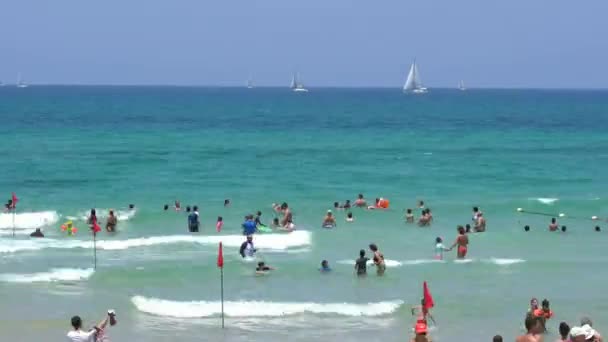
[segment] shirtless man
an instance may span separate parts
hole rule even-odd
[[[478,216],[474,229],[477,232],[485,232],[486,228],[486,221],[484,217],[482,212],[480,212],[479,211]]]
[[[549,230],[553,232],[558,230],[559,226],[559,225],[556,220],[556,218],[552,218],[549,226]]]
[[[527,332],[525,335],[518,336],[516,339],[516,342],[543,342],[543,335],[542,337],[543,330],[539,318],[531,315],[526,316],[525,325]]]
[[[460,226],[459,225],[457,229],[459,234],[456,239],[454,243],[448,250],[452,250],[454,247],[458,246],[457,253],[457,258],[460,259],[464,259],[466,256],[468,249],[468,245],[469,241],[465,231],[464,227]]]
[[[284,203],[281,205],[281,209],[284,215],[283,219],[281,223],[282,226],[287,226],[289,222],[292,222],[292,213],[287,203]]]
[[[336,226],[336,221],[331,210],[328,210],[326,215],[324,218],[322,225],[322,227],[327,228],[332,228]]]
[[[366,207],[367,205],[367,204],[363,196],[363,194],[359,194],[358,197],[358,198],[354,203],[355,206],[358,207]]]

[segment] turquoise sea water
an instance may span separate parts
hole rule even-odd
[[[108,332],[113,341],[226,340],[310,341],[320,339],[406,341],[414,321],[408,309],[419,301],[423,281],[427,280],[435,298],[438,326],[431,334],[438,341],[484,341],[499,333],[509,340],[520,332],[529,297],[549,298],[556,315],[549,327],[553,334],[562,319],[574,325],[582,315],[590,315],[601,332],[608,327],[608,306],[602,301],[607,274],[606,233],[592,231],[596,224],[608,231],[606,221],[589,221],[590,216],[608,217],[607,183],[608,151],[608,91],[479,90],[435,90],[423,96],[409,96],[392,89],[315,89],[307,94],[296,94],[284,89],[229,89],[164,87],[34,87],[23,89],[0,87],[0,166],[0,192],[8,198],[13,190],[20,199],[16,216],[17,238],[11,236],[13,215],[0,213],[0,334],[29,341],[64,338],[72,315],[79,314],[92,326],[110,307],[118,311],[119,324]],[[255,277],[252,263],[243,262],[237,253],[243,216],[261,209],[265,222],[272,219],[271,203],[285,201],[293,208],[297,233],[258,235],[259,257],[278,269],[267,277]],[[469,263],[455,263],[451,253],[445,263],[431,263],[435,236],[452,243],[456,225],[471,223],[471,206],[480,206],[488,221],[488,232],[470,236]],[[339,225],[335,230],[320,229],[322,217],[335,201],[355,200],[357,193],[390,199],[390,211],[353,210],[356,222],[346,224],[342,211],[337,213]],[[104,214],[110,207],[119,210],[119,233],[98,235],[98,269],[93,273],[93,246],[83,219],[92,206]],[[379,279],[372,268],[367,279],[353,277],[352,261],[370,242],[376,242],[389,261],[387,274]],[[185,214],[161,209],[175,200],[201,207],[202,231],[193,238],[187,232]],[[430,229],[404,224],[403,211],[422,199],[433,210],[435,221]],[[219,240],[225,243],[226,330],[219,328],[219,271],[215,265]],[[517,213],[516,208],[566,216],[558,221],[569,228],[566,234],[547,232],[549,217]],[[73,238],[61,233],[59,225],[71,218],[80,230]],[[33,242],[25,234],[42,225],[47,238]],[[327,276],[317,273],[320,260],[328,259],[334,271]],[[224,230],[216,234],[216,217],[224,217]],[[130,202],[136,205],[135,213],[125,209]],[[225,198],[232,200],[232,207],[223,208]],[[528,234],[522,230],[526,223],[533,228]]]

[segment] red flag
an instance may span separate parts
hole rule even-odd
[[[219,247],[217,263],[218,268],[223,268],[224,264],[223,253],[223,249],[222,242],[219,243]]]
[[[12,207],[13,209],[16,208],[16,205],[19,200],[14,192],[12,192]]]
[[[427,309],[434,307],[434,301],[432,296],[428,288],[427,283],[428,282],[424,281],[423,286],[423,292],[424,304],[424,308]]]
[[[98,224],[96,219],[97,218],[93,219],[93,222],[92,227],[93,231],[95,234],[101,231],[101,227]]]

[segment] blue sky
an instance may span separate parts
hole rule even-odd
[[[19,70],[30,83],[102,84],[242,85],[250,73],[258,85],[288,85],[293,71],[299,70],[308,86],[401,86],[410,63],[417,58],[424,83],[429,86],[455,86],[461,78],[471,87],[537,87],[608,88],[608,1],[522,0],[501,1],[483,0],[386,0],[382,1],[310,0],[260,0],[238,1],[181,0],[167,1],[115,0],[93,1],[71,0],[42,1],[36,0],[0,0],[0,80],[13,83]]]

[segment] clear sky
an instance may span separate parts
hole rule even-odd
[[[402,85],[411,61],[417,58],[423,82],[430,87],[454,87],[461,78],[471,87],[537,87],[608,88],[608,0],[388,0],[372,1],[350,0],[97,0],[0,0],[0,81],[15,83],[17,71],[23,71],[25,81],[33,83],[96,84],[243,85],[250,73],[257,85],[288,85],[293,71],[298,70],[307,86],[375,86],[398,87]]]

